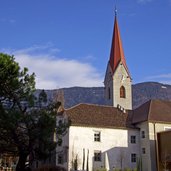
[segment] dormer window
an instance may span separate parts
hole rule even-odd
[[[124,86],[121,86],[120,89],[120,98],[126,98],[126,91]]]

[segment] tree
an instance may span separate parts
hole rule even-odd
[[[34,95],[35,87],[35,74],[28,75],[28,68],[21,70],[19,64],[15,60],[14,56],[9,55],[0,53],[0,153],[10,153],[19,157],[16,169],[18,171],[24,171],[26,167],[26,161],[30,155],[30,163],[35,159],[46,159],[57,144],[54,142],[52,137],[54,133],[56,126],[56,114],[57,110],[60,105],[60,102],[54,103],[48,105],[44,103],[48,100],[44,90],[40,93],[39,98],[36,99]],[[63,125],[62,129],[61,133],[65,132],[65,128]]]

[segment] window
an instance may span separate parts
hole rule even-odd
[[[145,148],[142,148],[142,154],[145,154],[146,153]]]
[[[101,161],[101,151],[95,151],[94,154],[94,161]]]
[[[131,155],[131,162],[134,163],[136,162],[136,155],[137,154],[133,153]]]
[[[141,137],[144,138],[145,138],[145,131],[142,131],[141,133]]]
[[[56,140],[57,146],[62,146],[63,141],[62,138],[63,138],[62,135],[55,133],[56,135]]]
[[[58,157],[58,164],[63,164],[63,158],[62,154],[59,154]]]
[[[112,98],[111,97],[111,94],[110,87],[108,87],[108,99]]]
[[[120,98],[126,98],[126,91],[124,86],[121,86],[120,89]]]
[[[131,143],[134,144],[136,143],[136,136],[131,136]]]
[[[94,135],[94,141],[99,142],[100,142],[100,132],[95,132]]]
[[[59,120],[58,122],[58,126],[62,126],[63,123],[62,120]]]

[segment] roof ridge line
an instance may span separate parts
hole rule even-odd
[[[80,105],[84,105],[97,106],[110,108],[114,108],[117,109],[117,107],[107,105],[101,104],[103,105],[98,104],[88,103],[81,103],[77,104],[65,110],[71,109]]]
[[[151,109],[152,107],[151,106],[153,101],[154,100],[150,99],[149,112],[147,120],[148,118],[148,122],[151,114]]]
[[[64,110],[68,110],[78,106],[82,104],[80,103],[78,104],[77,104],[66,109],[64,107]]]

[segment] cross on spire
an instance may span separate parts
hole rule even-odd
[[[115,16],[117,16],[117,9],[115,4]]]

